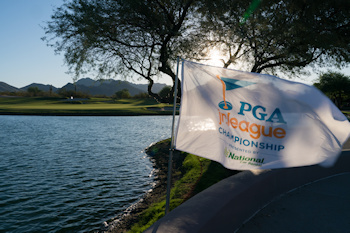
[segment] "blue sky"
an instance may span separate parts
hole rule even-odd
[[[45,34],[41,26],[44,26],[46,21],[49,21],[55,7],[61,6],[64,2],[63,0],[0,0],[0,81],[19,88],[23,87],[32,83],[50,84],[56,87],[62,87],[67,83],[72,81],[72,76],[66,73],[69,69],[64,63],[64,59],[63,54],[56,55],[53,48],[47,46],[41,39]],[[165,83],[170,82],[170,79],[158,80],[157,82]],[[86,77],[95,78],[87,74]]]
[[[44,30],[40,27],[45,25],[45,21],[50,20],[54,8],[62,5],[64,0],[0,0],[0,77],[0,81],[8,83],[10,85],[20,88],[33,83],[51,84],[56,87],[61,87],[67,83],[72,81],[72,76],[66,73],[69,69],[64,64],[63,55],[55,55],[54,49],[47,46],[45,42],[40,39],[44,36]],[[303,77],[303,79],[293,79],[296,81],[312,84],[312,81],[317,78],[316,74],[309,77]],[[170,78],[161,78],[156,82],[166,83],[170,84]],[[350,76],[350,68],[339,71]],[[94,77],[87,75],[92,78]]]
[[[41,39],[44,35],[44,31],[40,25],[44,25],[44,21],[48,21],[52,13],[53,6],[60,6],[64,0],[0,0],[0,28],[1,32],[0,43],[0,80],[18,88],[34,83],[32,82],[47,84],[51,84],[57,87],[61,87],[68,82],[72,82],[71,76],[65,73],[69,70],[64,65],[63,56],[55,55],[54,50],[46,45]]]

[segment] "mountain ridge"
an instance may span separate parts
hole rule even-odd
[[[40,90],[47,92],[51,90],[56,93],[63,89],[67,91],[77,90],[77,91],[92,95],[102,95],[111,96],[115,94],[116,92],[124,89],[128,89],[130,94],[133,96],[137,94],[143,93],[147,93],[148,84],[138,84],[123,80],[108,79],[100,80],[96,80],[89,78],[83,78],[78,80],[75,84],[69,82],[60,88],[51,85],[47,85],[39,83],[32,83],[26,86],[19,88],[12,86],[4,82],[0,82],[0,92],[10,92],[27,91],[31,87],[36,87]],[[155,83],[152,88],[153,93],[158,93],[161,89],[168,85],[160,83]]]
[[[1,82],[0,80],[0,92],[15,92],[20,91],[20,89],[10,85],[4,82]]]

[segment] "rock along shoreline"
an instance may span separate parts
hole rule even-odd
[[[160,199],[166,195],[166,186],[168,166],[169,151],[170,145],[170,140],[164,140],[148,147],[145,151],[148,156],[153,164],[154,170],[155,184],[153,188],[148,192],[143,195],[138,201],[130,206],[120,214],[114,218],[109,220],[103,224],[103,229],[99,233],[123,233],[129,231],[132,225],[138,222],[141,213],[151,205],[156,202],[160,201]],[[184,158],[185,157],[180,155],[180,152],[176,151],[173,153],[172,184],[180,177],[175,175],[180,168]]]

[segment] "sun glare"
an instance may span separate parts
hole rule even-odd
[[[209,57],[208,64],[211,65],[222,67],[224,66],[224,57],[220,52],[220,51],[216,49],[212,49],[209,53],[208,56]]]
[[[204,62],[205,64],[220,67],[224,67],[225,62],[228,62],[228,54],[219,49],[220,48],[214,47],[216,48],[208,48],[207,56],[207,60]],[[238,60],[234,61],[236,62],[230,64],[230,65],[227,67],[231,69],[242,70],[248,70],[246,69],[250,67],[246,67],[242,61]]]

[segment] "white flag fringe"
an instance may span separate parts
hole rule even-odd
[[[182,95],[179,120],[175,141],[175,149],[180,150],[213,160],[223,164],[226,168],[238,170],[261,169],[267,169],[304,166],[318,164],[325,166],[332,166],[341,152],[342,146],[350,136],[350,124],[347,119],[335,105],[315,87],[278,78],[274,76],[239,71],[209,66],[183,60],[182,67]]]

